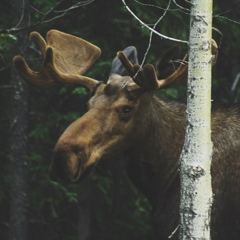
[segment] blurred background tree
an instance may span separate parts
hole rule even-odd
[[[45,91],[29,86],[28,115],[28,187],[28,205],[27,209],[28,223],[28,238],[36,240],[40,239],[51,240],[92,240],[153,239],[151,224],[151,216],[149,203],[124,174],[119,181],[103,176],[95,171],[79,185],[64,185],[50,181],[48,174],[48,168],[51,158],[52,150],[59,136],[70,123],[85,113],[85,104],[88,98],[88,94],[84,88],[65,85]],[[90,0],[86,1],[66,0],[30,0],[28,5],[29,11],[29,21],[24,25],[13,24],[15,1],[2,0],[0,11],[0,130],[0,158],[1,162],[0,179],[0,240],[10,240],[9,230],[10,226],[9,212],[11,207],[9,202],[13,178],[10,160],[10,153],[11,145],[9,140],[11,108],[10,102],[12,86],[10,81],[13,53],[13,46],[18,45],[19,33],[37,31],[44,36],[49,29],[57,29],[81,37],[98,46],[102,49],[102,55],[100,59],[88,73],[91,77],[104,81],[108,79],[111,63],[117,52],[130,45],[136,46],[139,53],[139,59],[142,60],[149,43],[149,31],[140,25],[127,11],[120,0]],[[213,31],[215,40],[220,44],[218,64],[214,67],[213,88],[213,95],[214,103],[225,103],[238,101],[240,96],[239,89],[240,56],[239,45],[240,0],[231,0],[227,2],[215,0],[213,26],[224,34],[222,39],[217,31]],[[188,40],[189,22],[189,7],[186,1],[180,0],[171,2],[170,9],[155,29],[162,34],[184,40]],[[128,0],[128,4],[138,17],[151,26],[161,17],[170,1],[151,0],[133,1]],[[149,53],[146,61],[151,63],[162,53],[175,43],[154,35]],[[33,69],[40,70],[41,58],[38,48],[27,40],[25,48],[29,49],[26,56]],[[185,87],[179,87],[175,89],[162,90],[158,93],[163,97],[173,100],[185,101]],[[182,44],[183,52],[187,52],[187,46]]]

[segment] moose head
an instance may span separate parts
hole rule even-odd
[[[157,74],[153,65],[147,64],[141,69],[137,58],[137,50],[133,47],[129,47],[124,50],[119,52],[113,62],[109,80],[105,83],[82,75],[92,66],[100,55],[100,49],[86,41],[71,35],[54,30],[47,32],[47,42],[36,32],[31,32],[30,39],[40,47],[43,57],[43,66],[41,72],[35,72],[31,70],[21,56],[15,56],[14,61],[15,65],[22,77],[32,84],[38,87],[49,87],[59,83],[67,83],[80,85],[90,90],[92,96],[87,104],[88,108],[88,112],[83,116],[71,124],[62,135],[55,146],[53,158],[50,168],[50,174],[52,178],[56,180],[77,181],[89,167],[93,165],[102,159],[111,158],[117,154],[127,150],[134,144],[138,143],[148,129],[145,129],[144,122],[148,119],[143,113],[150,103],[152,96],[151,92],[156,89],[176,85],[186,81],[187,77],[187,64],[182,63],[174,73],[164,79],[158,80]],[[176,45],[163,55],[162,59],[166,60],[180,51],[180,47]],[[159,62],[167,62],[163,60]]]

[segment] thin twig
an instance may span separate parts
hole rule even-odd
[[[213,18],[221,18],[234,23],[239,24],[240,24],[240,22],[238,21],[233,20],[227,17],[221,15],[227,14],[232,12],[234,10],[230,9],[232,10],[228,10],[226,11],[213,16]]]
[[[62,10],[58,10],[56,11],[55,9],[54,13],[59,13],[67,11],[73,10],[80,7],[87,5],[95,1],[96,0],[86,0],[88,1],[79,2],[73,5],[67,9]]]
[[[11,33],[16,33],[27,29],[31,27],[34,27],[38,25],[48,23],[56,20],[63,17],[71,11],[75,10],[76,9],[89,4],[95,1],[96,0],[91,0],[81,1],[77,3],[66,9],[64,9],[60,11],[56,11],[57,6],[58,6],[65,0],[61,0],[58,2],[45,13],[41,12],[31,5],[29,5],[33,10],[43,15],[41,19],[40,20],[36,22],[22,27],[18,27],[21,23],[23,16],[22,14],[21,18],[16,26],[9,29],[0,29],[0,33],[10,34]],[[48,19],[46,18],[53,13],[61,13]]]
[[[219,34],[220,35],[220,39],[218,43],[218,49],[222,48],[221,47],[222,42],[223,38],[223,33],[218,29],[214,27],[212,27],[212,30]]]
[[[153,4],[149,4],[143,3],[137,0],[133,0],[140,5],[148,7],[152,7],[157,8],[161,10],[165,10],[164,11],[167,9]],[[185,14],[189,15],[189,12],[186,12],[181,9],[177,8],[172,9],[170,8],[167,10],[170,12],[174,12],[179,11]]]
[[[168,238],[169,239],[173,237],[173,236],[179,228],[181,226],[179,225],[178,225],[171,234]]]
[[[123,3],[126,8],[139,23],[143,26],[147,28],[152,32],[161,37],[168,40],[176,42],[184,43],[188,44],[188,41],[186,41],[182,40],[169,37],[162,34],[158,32],[152,28],[150,27],[137,17],[131,10],[127,5],[125,2],[125,0],[122,0]]]
[[[216,18],[221,18],[233,23],[238,24],[240,24],[240,22],[238,21],[233,20],[227,17],[222,16],[218,15],[217,15],[213,17]]]
[[[43,22],[46,17],[51,14],[54,10],[55,9],[64,1],[62,0],[61,0],[58,2],[45,13],[42,18],[39,22]]]
[[[190,12],[190,10],[188,9],[183,7],[176,2],[176,0],[173,0],[174,4],[180,9],[183,11]]]
[[[148,46],[143,59],[140,67],[142,67],[139,69],[142,69],[143,65],[145,61],[151,46],[153,34],[152,30],[150,33]],[[157,21],[154,25],[152,29],[154,29],[155,31],[155,29],[159,23],[167,13],[169,8],[170,8],[171,2],[171,0],[169,0],[168,6],[167,7],[164,11],[162,15]]]
[[[164,10],[165,12],[166,9],[159,6],[153,4],[149,4],[143,3],[137,0],[133,0],[140,5],[148,7],[152,7],[157,8],[161,10]]]
[[[24,13],[25,13],[24,9],[25,5],[24,0],[23,0],[22,9],[21,16],[18,22],[15,27],[16,28],[18,28],[21,24],[24,18]]]

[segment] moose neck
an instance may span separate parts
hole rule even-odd
[[[127,170],[129,176],[135,184],[148,198],[153,206],[155,201],[159,201],[159,198],[164,197],[164,194],[171,186],[178,176],[178,162],[184,140],[185,126],[185,106],[178,103],[165,101],[153,95],[149,105],[147,108],[148,109],[141,125],[144,126],[142,130],[142,135],[139,141],[126,153],[129,160],[129,164]]]

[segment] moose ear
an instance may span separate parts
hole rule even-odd
[[[113,61],[112,64],[112,65],[109,77],[110,76],[114,74],[117,74],[123,76],[127,76],[129,75],[125,68],[122,64],[118,57],[116,56]],[[138,64],[138,56],[136,48],[132,46],[129,46],[123,50],[123,52],[128,58],[132,64]]]

